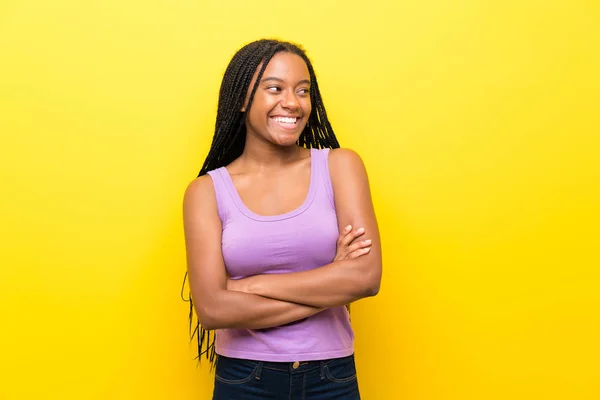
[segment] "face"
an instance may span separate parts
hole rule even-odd
[[[271,59],[264,72],[256,92],[250,109],[246,116],[247,137],[253,136],[258,139],[282,146],[294,145],[305,127],[311,112],[310,89],[310,78],[307,66],[303,59],[295,54],[283,52],[277,54]],[[258,70],[250,85],[249,91],[252,91]]]

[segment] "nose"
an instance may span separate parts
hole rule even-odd
[[[298,109],[299,107],[299,103],[296,94],[292,91],[285,91],[281,102],[282,107],[288,109]]]

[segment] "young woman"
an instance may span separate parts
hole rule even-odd
[[[184,198],[184,221],[191,300],[199,321],[197,331],[200,353],[212,330],[216,330],[216,340],[212,351],[216,352],[214,399],[352,399],[360,399],[354,361],[354,337],[346,305],[379,292],[382,265],[379,234],[366,171],[362,160],[354,151],[340,148],[327,117],[313,68],[304,51],[296,45],[275,40],[259,40],[243,47],[234,56],[225,72],[220,91],[215,131],[211,148],[198,177],[187,187]]]

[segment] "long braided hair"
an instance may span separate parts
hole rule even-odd
[[[247,44],[236,52],[225,71],[220,89],[215,129],[211,147],[198,176],[204,175],[209,171],[228,165],[242,154],[246,139],[245,117],[251,106],[254,96],[267,65],[274,55],[281,52],[293,53],[301,57],[306,63],[309,73],[311,86],[310,95],[312,110],[305,127],[296,144],[306,148],[340,148],[339,144],[327,116],[313,67],[305,52],[299,45],[284,41],[269,39],[262,39]],[[214,334],[203,328],[198,320],[194,325],[194,308],[190,290],[187,299],[182,296],[188,274],[186,271],[181,294],[183,300],[189,302],[189,328],[190,340],[197,339],[198,360],[203,354],[213,364],[215,357]],[[245,110],[241,111],[246,99],[252,79],[260,65],[258,76],[252,89]]]

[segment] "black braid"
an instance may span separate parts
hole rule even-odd
[[[340,146],[327,116],[313,67],[304,50],[299,46],[293,43],[276,40],[262,39],[248,44],[236,52],[225,71],[220,89],[215,129],[211,147],[197,177],[204,175],[209,171],[228,165],[243,153],[246,138],[245,121],[245,114],[249,111],[266,66],[274,55],[281,52],[288,52],[300,56],[305,62],[308,68],[311,83],[310,96],[312,110],[305,127],[296,144],[306,148],[339,148]],[[190,341],[196,336],[198,349],[198,360],[204,354],[213,366],[216,354],[214,343],[215,335],[203,328],[197,320],[194,327],[193,318],[194,311],[191,291],[187,299],[183,297],[183,292],[188,273],[185,272],[182,290],[182,300],[189,302],[189,327]],[[261,66],[255,84],[252,89],[245,112],[241,111],[247,95],[252,78],[260,64]]]

